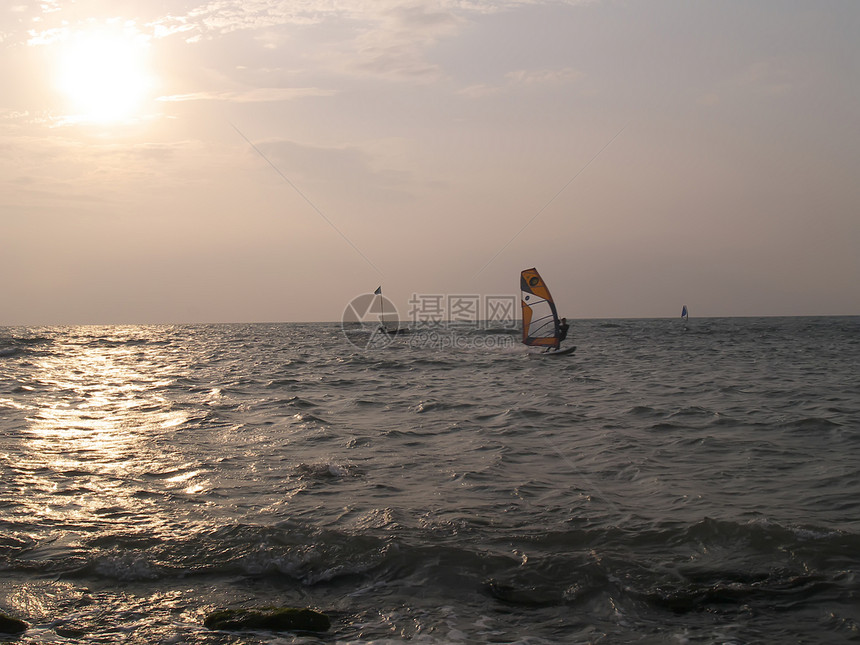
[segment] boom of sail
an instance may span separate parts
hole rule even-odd
[[[555,305],[547,286],[535,268],[530,268],[521,272],[521,297],[523,328],[523,338],[522,342],[526,345],[558,349],[560,344],[559,335],[559,321]]]

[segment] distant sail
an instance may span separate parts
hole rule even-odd
[[[522,271],[521,276],[521,296],[523,327],[523,343],[530,346],[551,347],[557,349],[560,343],[559,338],[559,321],[555,305],[548,288],[535,268]]]
[[[389,332],[385,320],[385,299],[382,295],[382,290],[381,285],[374,291],[374,295],[380,296],[379,300],[380,310],[381,310],[380,317],[381,327],[380,325],[380,330],[385,332]]]
[[[683,305],[682,309],[681,316],[685,321],[688,319],[688,310],[686,305]]]

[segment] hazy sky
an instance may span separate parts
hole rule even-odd
[[[520,270],[536,265],[567,317],[675,317],[686,302],[692,316],[860,314],[860,1],[518,0],[359,1],[315,0],[10,1],[0,11],[0,325],[24,324],[338,320],[351,298],[380,286],[405,315],[410,294],[517,295]]]

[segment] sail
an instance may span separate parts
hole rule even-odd
[[[381,312],[380,314],[381,330],[387,332],[388,330],[385,319],[385,299],[382,295],[382,290],[381,285],[374,291],[374,295],[381,297],[378,300],[380,307]]]
[[[523,327],[523,343],[527,345],[558,348],[560,343],[559,338],[559,321],[555,305],[548,288],[535,268],[522,271],[521,276],[521,296]]]
[[[684,320],[688,320],[688,313],[687,306],[683,305],[682,309],[681,316]]]

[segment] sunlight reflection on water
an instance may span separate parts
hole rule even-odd
[[[18,468],[23,476],[22,487],[29,491],[27,504],[37,516],[74,525],[109,522],[115,517],[127,522],[128,514],[144,517],[147,504],[138,498],[141,475],[168,470],[172,467],[169,453],[154,449],[152,439],[161,429],[178,427],[187,419],[186,413],[168,408],[157,388],[164,380],[157,365],[140,359],[139,352],[122,346],[72,341],[62,352],[56,352],[35,362],[32,378],[33,396],[27,413]],[[188,482],[194,474],[185,476],[182,485],[192,488]],[[51,497],[40,501],[40,493]]]

